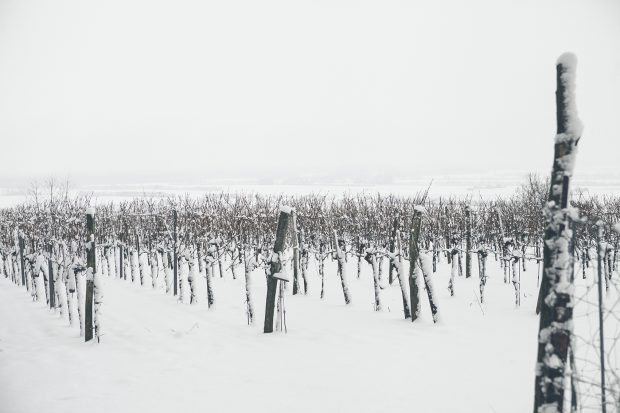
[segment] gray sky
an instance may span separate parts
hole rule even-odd
[[[0,0],[0,127],[2,180],[54,176],[83,181],[91,179],[116,180],[228,177],[252,177],[264,174],[366,174],[405,175],[516,170],[547,171],[551,166],[554,126],[555,59],[565,50],[577,53],[577,104],[585,126],[576,171],[618,170],[620,74],[620,2],[612,0],[571,1],[567,0],[342,1],[160,1],[122,0],[88,1]]]

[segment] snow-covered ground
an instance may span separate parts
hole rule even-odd
[[[103,335],[101,344],[83,342],[77,326],[70,327],[66,318],[32,300],[26,290],[0,278],[0,411],[9,413],[198,412],[413,412],[520,412],[532,410],[538,319],[535,315],[537,272],[534,262],[522,274],[521,308],[515,308],[513,284],[505,284],[500,266],[489,256],[485,306],[478,304],[478,274],[475,256],[472,278],[457,277],[454,298],[447,290],[450,268],[444,257],[433,277],[442,321],[433,325],[424,290],[422,298],[422,319],[414,323],[403,319],[399,281],[387,286],[387,260],[384,264],[383,312],[373,312],[374,294],[370,266],[363,261],[361,278],[357,279],[354,259],[349,259],[348,274],[353,304],[345,306],[335,261],[326,260],[326,297],[320,300],[320,279],[313,259],[309,268],[309,295],[292,296],[289,288],[285,300],[288,333],[262,334],[265,299],[264,271],[259,268],[252,274],[256,324],[247,326],[242,268],[238,266],[235,280],[228,271],[224,278],[214,277],[216,308],[207,309],[205,279],[199,277],[199,304],[180,303],[161,289],[104,276]]]

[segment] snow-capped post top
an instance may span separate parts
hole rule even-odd
[[[420,205],[416,205],[413,210],[421,214],[425,214],[426,212],[426,210],[424,206]]]
[[[95,209],[94,207],[90,207],[86,209],[86,215],[93,215],[94,217],[95,213]]]
[[[583,126],[578,116],[576,104],[576,73],[577,57],[572,53],[568,52],[561,55],[556,61],[557,79],[556,102],[558,108],[557,115],[557,139],[563,139],[565,134],[570,136],[573,139],[578,139],[581,135],[583,130]]]
[[[294,208],[293,208],[289,206],[280,206],[280,211],[290,215],[291,214],[294,212]]]

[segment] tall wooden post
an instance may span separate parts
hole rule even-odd
[[[144,283],[144,269],[142,265],[141,264],[141,253],[140,248],[141,244],[140,239],[140,234],[139,234],[137,229],[134,228],[135,241],[136,245],[137,255],[138,270],[138,274],[140,278],[140,285],[142,286]],[[139,223],[138,227],[141,227],[141,220],[140,218]]]
[[[21,286],[26,285],[27,291],[29,288],[26,282],[24,263],[24,255],[25,241],[22,235],[20,233],[19,238],[19,244],[20,258],[21,282]]]
[[[124,266],[123,253],[124,255],[123,247],[123,243],[122,238],[118,244],[119,248],[119,275],[120,279],[124,279]]]
[[[49,288],[49,304],[51,309],[55,309],[55,291],[54,276],[52,259],[53,257],[53,245],[54,244],[50,243],[48,248],[49,252],[48,266]]]
[[[284,251],[289,218],[291,214],[291,209],[281,209],[278,221],[275,244],[273,250],[274,255],[278,255],[278,258],[271,262],[269,275],[267,277],[267,289],[264,328],[264,333],[272,333],[273,329],[274,313],[278,280],[272,276],[279,272],[282,266],[279,255]]]
[[[465,256],[466,278],[471,277],[471,250],[472,246],[471,233],[471,211],[469,205],[465,206],[466,234],[466,249]]]
[[[398,230],[398,218],[394,218],[393,224],[393,228],[389,243],[389,249],[390,253],[395,253],[396,237]],[[389,275],[388,279],[390,286],[393,282],[393,278],[394,264],[390,262],[388,271]]]
[[[415,271],[419,255],[419,240],[421,228],[422,211],[415,209],[414,213],[410,235],[409,254],[410,261],[409,276],[410,293],[411,315],[412,322],[416,320],[419,316],[420,312],[419,285],[419,281]]]
[[[174,282],[173,293],[176,297],[178,293],[178,268],[177,245],[177,212],[175,209],[173,212],[173,284]]]
[[[345,255],[344,251],[340,247],[336,231],[337,230],[333,230],[332,233],[334,246],[338,263],[338,274],[341,279],[341,286],[342,286],[345,303],[347,305],[351,303],[351,296],[348,287],[346,276],[346,266]]]
[[[302,229],[299,233],[298,239],[298,243],[301,249],[300,256],[300,265],[301,275],[303,279],[304,290],[304,294],[308,294],[307,266],[308,262],[308,253],[307,249],[305,245],[305,239],[304,230]]]
[[[603,310],[604,306],[603,299],[603,262],[604,252],[602,244],[603,230],[603,224],[601,220],[596,223],[597,259],[597,273],[598,277],[597,281],[598,293],[598,305],[599,327],[599,351],[600,373],[601,408],[601,413],[606,413],[605,372],[605,356],[606,356],[604,344],[604,319]]]
[[[293,295],[296,295],[299,291],[300,287],[299,278],[299,265],[300,261],[299,242],[297,229],[296,218],[296,212],[292,210],[291,217],[291,233],[293,244]]]
[[[127,261],[130,266],[131,266],[131,261],[128,247],[127,246],[129,242],[129,235],[128,231],[127,224],[128,223],[124,222],[124,230],[122,243],[121,248],[121,252],[124,258],[124,253],[127,252]],[[123,279],[126,280],[127,278],[127,272],[124,265],[123,266]]]
[[[396,235],[395,240],[396,241],[395,254],[397,257],[396,261],[398,266],[396,270],[402,297],[403,304],[404,318],[406,319],[411,317],[411,313],[409,305],[409,298],[407,297],[405,277],[404,271],[402,263],[402,252],[400,232],[398,230],[395,235]],[[393,261],[392,257],[390,261]]]
[[[568,209],[569,186],[568,181],[573,172],[576,148],[581,135],[581,124],[577,116],[574,98],[574,86],[576,58],[573,54],[566,53],[559,58],[556,67],[557,82],[556,103],[557,134],[555,139],[554,156],[549,197],[544,209],[545,223],[543,260],[544,268],[537,310],[540,312],[537,361],[536,367],[534,412],[563,412],[564,394],[566,386],[566,370],[572,332],[573,294],[571,289],[574,261],[571,249],[570,220]]]
[[[93,303],[94,299],[94,278],[96,270],[95,253],[95,239],[94,235],[95,231],[95,222],[94,209],[89,208],[86,213],[86,230],[87,260],[86,283],[85,306],[85,341],[88,342],[93,338],[94,322],[94,307]]]

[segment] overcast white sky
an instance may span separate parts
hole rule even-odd
[[[555,59],[564,51],[578,54],[577,102],[585,128],[576,171],[619,170],[620,145],[620,1],[610,0],[571,1],[567,0],[344,1],[340,0],[310,1],[164,1],[142,0],[70,1],[0,0],[0,175],[6,180],[69,176],[72,180],[165,179],[169,177],[253,176],[280,171],[289,174],[370,174],[405,175],[520,170],[547,171],[551,166],[555,120]]]

